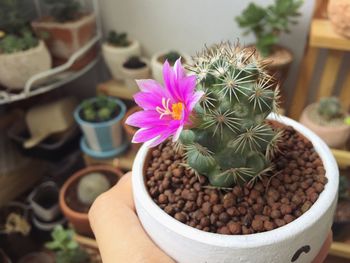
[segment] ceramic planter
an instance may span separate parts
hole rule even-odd
[[[101,173],[107,173],[112,174],[116,176],[117,180],[123,175],[121,171],[117,169],[110,166],[102,165],[96,166],[90,166],[78,171],[74,174],[65,182],[60,190],[59,197],[59,201],[61,209],[63,213],[68,220],[73,226],[76,231],[81,234],[91,236],[93,235],[89,222],[88,215],[87,213],[83,213],[76,211],[69,207],[66,201],[67,190],[72,184],[76,184],[81,178],[87,174],[96,172]]]
[[[81,118],[80,113],[82,109],[82,105],[79,105],[76,109],[74,113],[75,119],[80,126],[83,132],[86,141],[89,148],[96,152],[104,152],[111,151],[118,148],[122,146],[124,142],[123,139],[123,131],[121,121],[124,116],[126,111],[126,107],[124,103],[120,100],[115,98],[108,98],[116,102],[119,107],[119,114],[112,119],[108,121],[102,122],[87,122]],[[93,98],[89,101],[95,102],[97,98]]]
[[[33,76],[41,72],[49,70],[51,67],[51,58],[49,53],[43,41],[39,41],[38,46],[24,51],[17,52],[10,54],[0,54],[0,84],[6,87],[11,90],[22,90],[29,79]]]
[[[40,219],[47,222],[51,221],[57,218],[60,213],[59,205],[58,200],[58,195],[59,191],[57,186],[53,181],[48,181],[40,185],[29,195],[28,200],[33,211],[36,216]]]
[[[102,46],[102,51],[104,59],[111,73],[113,78],[117,80],[121,80],[125,78],[122,71],[123,63],[129,58],[133,56],[140,56],[141,54],[141,49],[140,45],[138,41],[133,40],[129,46],[125,47],[120,47],[114,46],[108,43],[104,43]]]
[[[154,79],[160,83],[163,84],[163,63],[159,61],[159,58],[166,54],[168,52],[158,52],[153,55],[151,59],[151,68],[153,79]],[[180,52],[182,58],[184,58],[186,62],[186,64],[190,64],[192,60],[190,56],[182,52]]]
[[[125,122],[126,119],[131,115],[136,112],[141,110],[142,109],[138,106],[134,106],[128,110],[123,120],[123,127],[126,133],[127,139],[130,143],[131,142],[134,135],[138,129],[132,126],[127,125]],[[137,144],[132,143],[131,146],[132,150],[136,151],[140,148],[142,144],[139,143]]]
[[[310,111],[318,105],[312,104],[305,108],[300,118],[300,122],[314,132],[326,142],[329,147],[334,148],[342,148],[345,146],[348,139],[350,135],[350,126],[344,123],[340,125],[328,126],[322,126],[318,124],[310,118]]]
[[[339,34],[345,37],[350,38],[350,0],[330,0],[328,6],[328,16],[330,21],[331,21],[334,31]]]
[[[48,36],[45,41],[52,55],[57,58],[62,59],[69,59],[71,55],[81,48],[91,40],[96,33],[96,18],[95,14],[85,14],[87,15],[82,15],[80,19],[74,21],[62,23],[56,22],[49,18],[43,18],[40,20],[32,22],[32,26],[35,31],[38,35],[46,35]]]
[[[151,74],[150,73],[150,69],[149,64],[147,60],[143,58],[139,59],[146,64],[144,67],[135,69],[128,68],[123,65],[122,68],[122,74],[124,77],[124,81],[126,85],[129,89],[134,90],[135,92],[139,90],[138,86],[135,80],[140,79],[149,79]]]
[[[143,173],[147,154],[149,149],[145,143],[139,151],[134,162],[132,180],[133,192],[137,213],[142,224],[147,233],[157,245],[176,261],[192,263],[201,262],[235,262],[276,263],[287,262],[310,263],[317,255],[330,230],[337,201],[338,179],[338,169],[335,159],[327,146],[317,135],[298,123],[288,118],[272,116],[269,118],[293,127],[311,141],[323,162],[328,182],[318,199],[308,211],[291,223],[271,231],[247,235],[222,235],[201,231],[181,223],[167,214],[155,204],[149,195],[145,186]],[[291,260],[300,248],[304,252],[300,254],[297,260]]]

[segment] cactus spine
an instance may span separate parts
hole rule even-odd
[[[185,150],[188,165],[197,172],[208,177],[211,185],[219,187],[230,187],[234,185],[257,179],[272,168],[271,160],[277,149],[280,133],[273,130],[265,121],[266,117],[272,112],[278,112],[278,86],[275,80],[264,71],[264,63],[256,59],[254,53],[237,45],[232,45],[228,43],[223,43],[205,50],[195,58],[195,65],[190,68],[196,75],[198,80],[197,89],[202,90],[206,93],[197,105],[190,129],[183,131],[179,139]]]

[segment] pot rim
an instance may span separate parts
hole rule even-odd
[[[63,185],[59,193],[59,203],[63,213],[65,214],[69,214],[70,217],[78,218],[79,219],[88,220],[88,213],[77,212],[69,207],[65,200],[66,193],[71,184],[88,173],[99,171],[106,171],[115,174],[118,178],[117,184],[119,180],[123,175],[123,173],[118,168],[107,165],[94,165],[92,166],[88,166],[75,172]]]
[[[122,121],[122,124],[124,128],[127,133],[127,134],[134,135],[138,129],[125,123],[126,119],[132,114],[138,111],[140,111],[143,109],[137,105],[136,105],[132,107],[126,112],[125,116]]]
[[[125,115],[126,111],[126,106],[120,99],[112,97],[108,97],[108,99],[113,101],[117,103],[120,108],[120,112],[117,116],[110,120],[102,122],[89,122],[82,119],[79,114],[83,106],[83,103],[80,103],[76,108],[74,112],[74,117],[78,124],[81,125],[96,127],[96,128],[112,126],[114,124],[122,120]],[[87,101],[94,102],[98,99],[95,97],[91,98]]]
[[[96,19],[96,15],[92,12],[88,12],[78,19],[73,21],[62,22],[52,21],[40,21],[40,18],[31,22],[32,27],[49,28],[69,29],[71,28],[78,28],[80,27],[91,20],[95,20]],[[48,16],[51,17],[53,16]]]
[[[138,41],[133,39],[130,39],[131,44],[129,46],[123,47],[115,46],[106,41],[102,44],[102,48],[103,48],[112,52],[123,52],[127,50],[132,49],[139,46],[140,45]]]
[[[350,126],[344,123],[340,124],[336,126],[328,126],[320,125],[312,120],[309,115],[311,110],[315,107],[317,107],[318,103],[311,103],[313,104],[309,104],[303,111],[302,115],[311,123],[316,127],[322,131],[325,131],[331,129],[335,132],[337,131],[350,130]]]
[[[276,121],[291,126],[311,141],[316,151],[319,155],[323,163],[328,181],[323,191],[317,200],[308,211],[301,216],[290,223],[276,229],[265,232],[246,235],[226,235],[206,232],[193,228],[178,221],[159,208],[149,195],[145,186],[143,176],[143,172],[144,162],[149,149],[149,143],[145,143],[137,153],[133,166],[132,185],[133,185],[135,202],[142,205],[146,213],[150,214],[153,219],[178,235],[184,236],[186,238],[197,242],[220,247],[252,248],[280,242],[288,239],[292,235],[298,235],[316,222],[321,215],[325,214],[328,208],[331,207],[334,200],[334,196],[337,196],[339,173],[337,164],[329,148],[317,135],[307,128],[295,121],[287,117],[270,114],[268,119]],[[139,192],[136,194],[135,189]]]
[[[151,58],[151,63],[153,64],[155,63],[162,66],[160,67],[163,67],[163,64],[158,61],[158,59],[159,57],[164,55],[170,51],[172,50],[169,49],[165,50],[159,51],[153,54]],[[187,61],[186,62],[185,64],[190,65],[192,63],[192,59],[190,55],[185,52],[184,52],[181,50],[176,50],[181,56],[183,58]]]

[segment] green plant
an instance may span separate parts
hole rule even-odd
[[[321,118],[322,118],[326,121],[329,121],[344,118],[344,114],[345,115],[340,102],[338,98],[336,97],[330,97],[328,98],[322,98],[319,103],[317,109],[317,111]]]
[[[81,248],[77,242],[73,239],[74,231],[70,229],[65,230],[61,225],[57,225],[51,233],[52,241],[48,242],[44,245],[49,249],[55,251],[56,263],[87,263],[91,261],[87,253],[83,250]]]
[[[85,175],[79,182],[77,190],[78,198],[82,203],[89,205],[91,205],[98,196],[109,189],[111,186],[108,180],[103,174],[99,173],[90,173],[92,174]]]
[[[0,53],[7,53],[5,54],[13,53],[26,50],[34,47],[38,45],[38,40],[29,29],[23,29],[20,33],[16,35],[14,34],[9,34],[0,39]]]
[[[117,103],[105,96],[100,96],[96,98],[96,101],[87,100],[82,103],[82,118],[87,121],[92,122],[97,122],[106,121],[112,119],[117,109]]]
[[[236,16],[236,20],[240,27],[247,29],[244,34],[253,33],[256,39],[256,46],[260,53],[265,57],[271,54],[274,45],[276,45],[279,41],[279,35],[283,32],[288,33],[290,32],[289,27],[290,24],[295,24],[298,22],[294,19],[300,15],[298,11],[303,3],[303,0],[275,0],[274,4],[270,5],[265,8],[257,5],[254,3],[250,3],[240,16]]]
[[[0,53],[12,53],[29,49],[38,45],[38,41],[37,37],[33,34],[29,26],[28,27],[29,20],[27,12],[25,12],[23,6],[26,3],[22,0],[2,0],[0,3],[0,28],[1,32],[0,41]]]
[[[127,33],[124,32],[119,34],[115,31],[110,31],[108,36],[107,38],[107,42],[112,45],[114,46],[121,47],[126,47],[130,45],[130,42],[127,37]]]
[[[223,43],[203,51],[195,60],[195,65],[190,68],[198,77],[197,89],[205,92],[195,109],[196,113],[192,121],[192,128],[181,133],[180,141],[184,149],[188,165],[199,174],[207,176],[212,186],[219,187],[231,187],[236,184],[241,184],[259,178],[273,169],[271,160],[276,152],[280,138],[281,132],[273,129],[265,120],[269,113],[278,111],[278,88],[274,79],[265,72],[262,66],[249,50]]]
[[[132,69],[137,69],[142,68],[146,66],[146,63],[141,60],[138,56],[133,56],[129,58],[123,65],[124,67]]]
[[[61,22],[61,23],[69,21],[73,21],[79,18],[81,7],[80,3],[78,1],[74,0],[45,0],[46,3],[49,7],[49,11],[56,21]]]
[[[174,65],[177,59],[178,59],[182,56],[176,51],[170,51],[164,55],[164,59],[168,61],[170,65]]]

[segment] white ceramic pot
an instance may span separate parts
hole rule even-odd
[[[337,201],[338,179],[339,175],[337,164],[331,152],[325,143],[314,133],[300,124],[288,118],[271,116],[270,118],[293,127],[311,141],[323,162],[328,182],[318,199],[306,213],[289,224],[270,231],[248,235],[222,235],[201,231],[181,223],[167,214],[155,204],[149,195],[144,183],[143,170],[149,148],[144,144],[139,151],[134,162],[132,180],[134,200],[139,218],[144,228],[153,241],[170,256],[179,262],[198,263],[228,262],[243,263],[279,263],[286,262],[309,263],[315,258],[324,242],[331,228],[333,216]],[[292,261],[293,257],[300,249],[304,250],[296,260]]]
[[[308,128],[314,132],[326,142],[329,147],[334,148],[344,148],[348,139],[350,135],[350,126],[344,123],[339,125],[329,126],[323,126],[318,124],[310,118],[310,111],[317,106],[316,102],[306,107],[302,113],[300,119],[300,123],[304,125]]]
[[[151,74],[150,71],[149,63],[146,59],[142,58],[140,60],[146,64],[146,66],[141,68],[135,69],[126,68],[124,65],[122,68],[122,73],[125,78],[124,81],[126,85],[129,89],[134,90],[135,92],[139,90],[138,87],[138,86],[135,80],[140,79],[149,79]]]
[[[162,84],[164,83],[163,78],[163,64],[158,60],[159,58],[160,57],[167,53],[167,51],[159,52],[154,54],[151,59],[151,68],[153,79]],[[184,58],[186,62],[186,64],[190,64],[192,60],[190,56],[183,52],[180,52],[182,58]]]
[[[118,47],[105,43],[102,46],[102,51],[104,59],[111,73],[113,78],[117,80],[121,80],[125,78],[124,77],[122,70],[122,66],[125,61],[129,58],[133,56],[140,56],[141,54],[141,49],[140,45],[138,41],[133,40],[129,46],[125,47]]]
[[[10,89],[15,90],[20,90],[24,88],[26,82],[34,75],[47,70],[51,69],[51,57],[43,41],[39,41],[38,46],[27,50],[13,53],[9,54],[0,54],[0,84]]]

